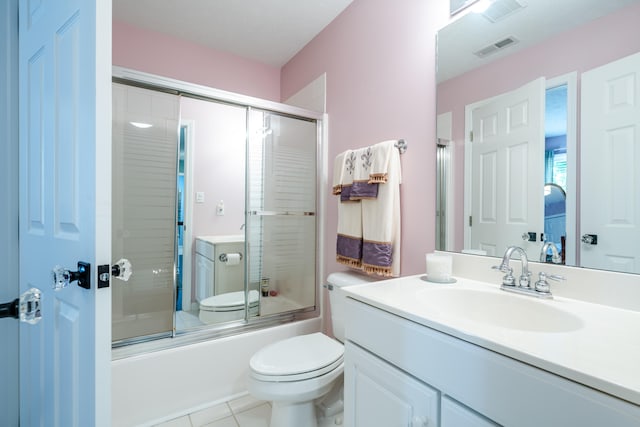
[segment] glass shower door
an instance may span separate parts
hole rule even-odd
[[[170,336],[173,332],[175,259],[176,190],[179,113],[179,96],[113,83],[113,171],[112,194],[112,260],[126,258],[131,262],[133,274],[127,282],[112,279],[112,341],[116,343],[140,337]]]
[[[317,122],[250,108],[249,115],[249,128],[247,216],[247,240],[249,289],[260,289],[260,317],[304,309],[314,309],[316,302],[316,238]]]

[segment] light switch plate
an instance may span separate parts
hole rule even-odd
[[[203,192],[196,192],[196,203],[204,203],[205,201],[205,193]]]

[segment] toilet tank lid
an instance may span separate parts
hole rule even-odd
[[[250,360],[250,369],[260,374],[274,376],[291,375],[318,370],[335,362],[344,355],[344,346],[338,342],[321,333],[312,333],[312,334],[297,336],[273,343],[258,351]]]
[[[369,276],[361,273],[348,271],[341,271],[329,274],[327,278],[327,283],[337,287],[343,287],[356,285],[368,283],[378,281],[383,279],[375,276]]]

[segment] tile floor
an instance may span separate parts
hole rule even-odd
[[[269,420],[271,412],[271,407],[269,403],[257,400],[247,394],[246,396],[199,411],[157,425],[157,427],[269,427]]]
[[[203,410],[199,411],[156,425],[156,427],[269,427],[269,422],[271,414],[271,407],[269,402],[260,401],[255,399],[249,395],[246,395],[237,399],[224,403],[219,404]],[[342,424],[342,414],[329,418],[320,420],[319,427],[323,427],[338,426]]]

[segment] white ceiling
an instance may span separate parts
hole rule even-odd
[[[113,19],[125,22],[138,27],[160,32],[271,65],[279,67],[285,64],[350,4],[353,0],[113,0]]]
[[[442,82],[470,70],[487,64],[492,61],[531,46],[547,38],[610,13],[622,7],[640,0],[516,0],[526,6],[502,20],[493,23],[480,13],[468,12],[438,32],[438,82]],[[498,52],[483,58],[478,57],[473,53],[508,36],[513,36],[520,41]],[[492,0],[497,4],[512,4],[514,0]]]

